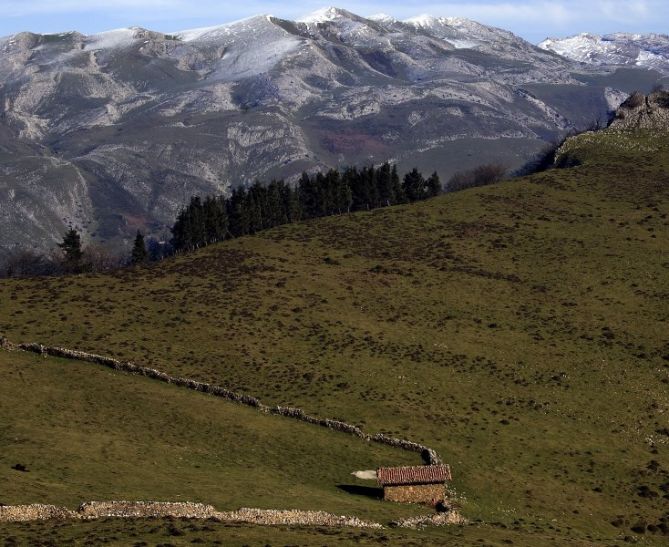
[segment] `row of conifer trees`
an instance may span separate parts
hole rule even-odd
[[[266,185],[257,182],[250,186],[236,188],[228,198],[222,196],[201,198],[196,196],[192,198],[188,206],[181,211],[172,229],[174,251],[188,251],[227,239],[252,234],[271,227],[307,219],[372,209],[425,199],[438,195],[443,188],[436,172],[427,179],[415,168],[400,180],[396,166],[385,163],[379,167],[349,168],[311,175],[304,173],[295,187],[280,181],[273,181]]]

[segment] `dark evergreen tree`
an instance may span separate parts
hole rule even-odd
[[[203,212],[205,228],[205,243],[208,244],[218,242],[224,240],[228,231],[228,220],[226,200],[222,197],[207,197],[204,202],[203,207]]]
[[[304,218],[313,218],[318,217],[321,209],[316,184],[316,180],[311,178],[307,173],[303,173],[298,183],[299,193],[299,199],[302,212]]]
[[[266,192],[267,196],[266,201],[267,207],[267,211],[265,215],[268,227],[272,227],[284,224],[288,222],[288,212],[285,206],[283,198],[283,186],[285,186],[284,182],[273,180],[267,187]]]
[[[403,190],[407,200],[411,202],[423,199],[426,197],[425,186],[425,180],[420,172],[415,168],[410,172],[405,175],[403,183]]]
[[[353,199],[351,188],[344,176],[340,176],[338,172],[337,175],[334,192],[336,207],[336,213],[341,214],[350,212],[351,210]]]
[[[66,232],[62,242],[58,246],[62,249],[64,256],[64,263],[67,270],[74,271],[79,271],[82,266],[83,253],[81,239],[80,235],[77,230],[72,227]]]
[[[244,207],[246,210],[248,220],[249,234],[254,234],[264,228],[263,224],[262,197],[262,188],[259,182],[256,182],[246,193],[246,199],[244,202]]]
[[[427,179],[426,185],[426,191],[428,197],[434,197],[440,195],[442,191],[442,187],[440,179],[436,171]]]
[[[136,265],[141,264],[147,261],[148,257],[148,252],[146,246],[144,237],[142,233],[138,229],[136,236],[133,247],[131,255],[131,264]]]
[[[234,189],[230,198],[227,202],[227,206],[229,222],[229,231],[234,238],[249,234],[249,216],[245,206],[246,200],[246,190],[242,187]]]
[[[195,249],[207,244],[207,233],[204,209],[202,201],[199,196],[194,196],[191,200],[189,208],[190,212],[190,228],[192,235],[192,245]]]
[[[396,165],[393,165],[391,172],[391,184],[393,197],[394,199],[393,204],[398,204],[405,203],[406,197],[404,193]]]
[[[302,210],[299,197],[299,189],[290,187],[289,185],[283,184],[280,188],[284,210],[289,223],[296,222],[302,219]]]
[[[392,185],[391,169],[390,164],[386,162],[378,169],[376,175],[379,200],[379,205],[383,207],[393,205],[395,201],[394,191]]]

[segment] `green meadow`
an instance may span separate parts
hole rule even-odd
[[[627,541],[666,544],[669,514],[669,136],[604,132],[575,138],[565,150],[565,164],[576,165],[409,205],[308,221],[225,242],[151,266],[104,275],[0,281],[0,332],[14,342],[39,342],[110,355],[257,396],[267,403],[294,405],[319,416],[344,419],[371,432],[384,432],[435,447],[453,470],[452,496],[471,523],[463,528],[379,532],[278,530],[215,526],[208,539],[179,522],[184,535],[159,540],[169,523],[86,523],[65,526],[24,525],[11,528],[16,539],[40,530],[62,541],[82,541],[97,530],[113,537],[132,529],[156,542],[205,541],[294,544],[396,543],[439,544],[601,545]],[[350,471],[385,463],[403,463],[416,457],[293,421],[267,416],[206,396],[82,364],[0,353],[0,440],[11,449],[0,453],[0,503],[43,502],[74,504],[88,498],[186,498],[226,507],[249,505],[322,509],[386,521],[420,509],[390,505],[336,488]],[[9,467],[22,458],[35,470],[20,476]]]

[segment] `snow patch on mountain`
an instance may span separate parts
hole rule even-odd
[[[88,36],[86,40],[85,50],[97,50],[129,47],[135,42],[138,29],[134,28],[123,28],[111,30]]]
[[[481,43],[473,40],[449,39],[447,41],[457,49],[471,49],[476,48]]]

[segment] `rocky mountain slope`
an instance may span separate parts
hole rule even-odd
[[[633,89],[652,86],[661,74],[641,68],[616,75],[607,70],[593,71],[530,44],[508,32],[461,19],[423,16],[401,22],[386,16],[366,18],[332,7],[295,22],[263,15],[221,26],[165,34],[135,27],[86,36],[76,32],[48,35],[21,33],[0,40],[0,250],[16,246],[52,247],[68,223],[99,240],[124,240],[137,229],[164,235],[180,207],[194,194],[222,193],[234,185],[260,178],[294,177],[304,170],[391,160],[406,168],[438,169],[442,176],[485,162],[502,160],[510,167],[518,166],[556,135],[606,116]]]
[[[548,51],[552,51],[562,56],[578,62],[600,65],[631,65],[656,69],[669,76],[669,35],[657,34],[639,34],[617,33],[603,36],[586,33],[562,39],[547,39],[538,46]]]

